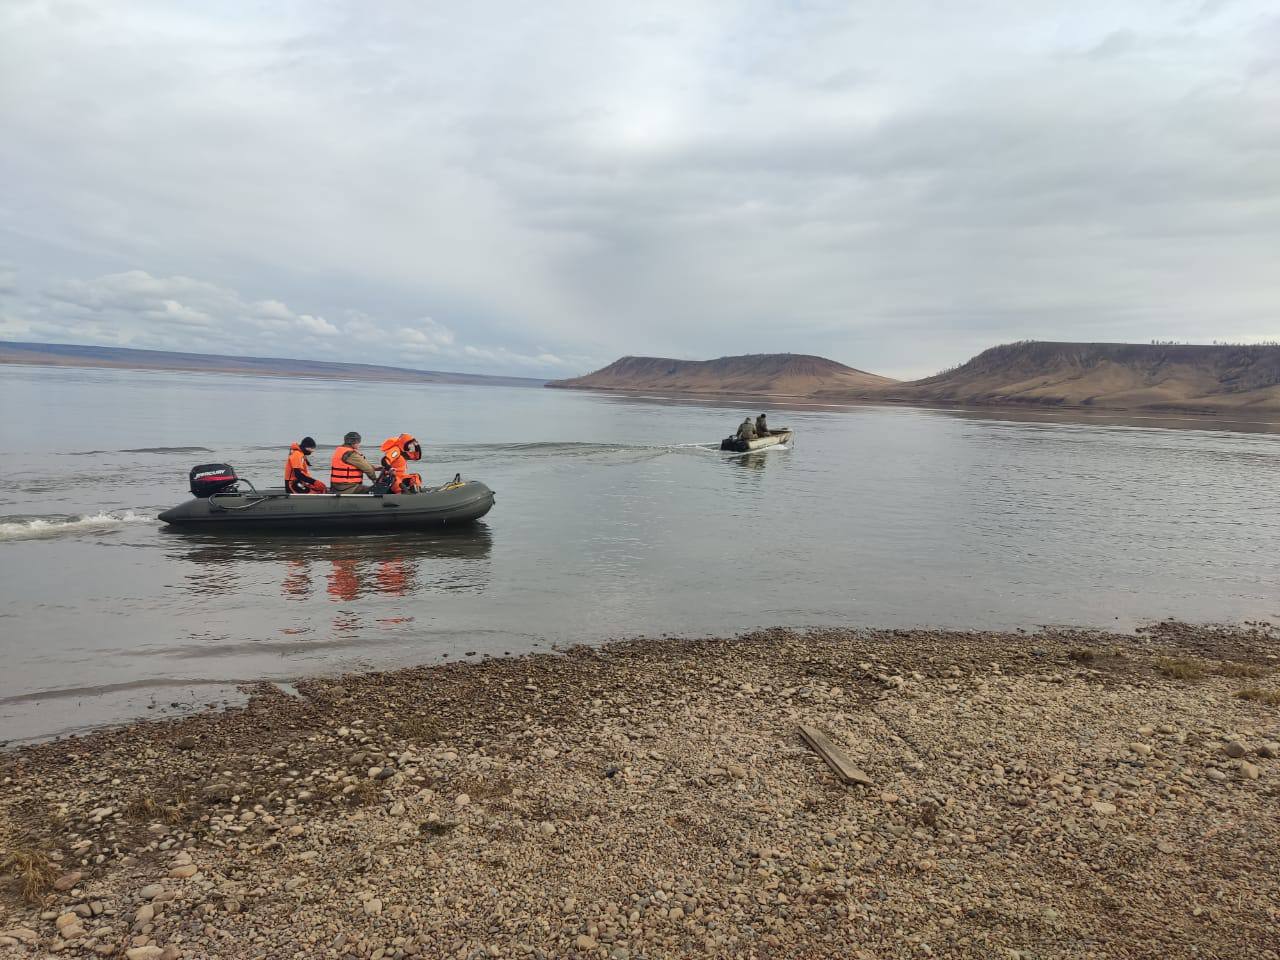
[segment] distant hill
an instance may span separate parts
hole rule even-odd
[[[345,379],[389,382],[422,382],[540,387],[547,382],[543,379],[468,374],[374,365],[263,357],[230,356],[93,346],[13,342],[0,341],[0,363],[223,373],[271,376],[290,376],[323,379]]]
[[[1280,412],[1280,346],[1176,345],[1045,342],[1021,342],[990,348],[961,366],[932,377],[873,390],[830,390],[821,395],[833,399],[895,399],[903,402],[1094,407],[1121,410],[1137,409],[1203,413]]]
[[[894,381],[816,356],[788,354],[760,354],[728,357],[703,361],[627,356],[594,373],[573,379],[551,381],[546,386],[560,388],[709,394],[764,395],[808,397],[822,390],[866,391],[892,385]]]

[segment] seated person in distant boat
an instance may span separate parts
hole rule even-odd
[[[748,415],[738,429],[737,434],[737,439],[749,441],[756,439],[756,433],[755,426]]]
[[[411,435],[406,433],[386,440],[381,446],[383,453],[381,464],[384,477],[390,481],[389,491],[394,494],[420,491],[423,484],[421,475],[408,473],[407,461],[419,461],[423,458],[420,443]]]
[[[363,477],[367,476],[372,481],[377,482],[377,474],[373,467],[360,451],[361,436],[358,432],[352,431],[345,434],[343,443],[334,452],[331,462],[331,491],[337,493],[363,493],[369,490],[361,485]]]
[[[762,413],[757,418],[755,424],[755,430],[758,437],[765,437],[770,435],[770,431],[767,424],[766,414]]]
[[[291,445],[285,468],[285,488],[290,493],[324,493],[326,489],[324,484],[312,476],[309,457],[315,451],[316,441],[309,436]]]

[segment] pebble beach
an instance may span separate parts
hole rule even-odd
[[[1009,958],[1280,957],[1280,647],[1269,625],[1213,628],[1164,623],[1126,635],[1087,631],[1022,633],[777,629],[722,639],[637,639],[547,654],[306,680],[292,693],[262,683],[244,708],[110,729],[0,753],[0,957],[123,957],[129,960],[324,958],[829,958],[936,957]],[[870,781],[846,785],[798,734],[802,724],[822,730]]]

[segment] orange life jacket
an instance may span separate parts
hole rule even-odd
[[[407,460],[420,460],[422,455],[420,445],[412,435],[406,433],[394,438],[389,438],[380,446],[383,452],[382,465],[384,469],[389,469],[392,474],[391,492],[400,493],[406,487],[420,489],[423,481],[418,474],[408,474]]]
[[[397,437],[387,439],[381,446],[383,453],[382,463],[383,467],[391,469],[398,478],[402,478],[407,474],[408,468],[407,463],[408,455],[406,449],[409,444],[418,444],[413,436],[408,434],[402,434]],[[420,459],[420,453],[416,459]]]
[[[342,445],[335,450],[331,463],[331,485],[360,484],[364,475],[358,467],[346,463],[342,458],[349,453],[354,452],[355,448],[347,445]]]
[[[316,483],[315,478],[311,475],[309,461],[299,445],[295,443],[291,445],[285,468],[284,478],[286,490],[293,492],[304,489],[309,489]]]

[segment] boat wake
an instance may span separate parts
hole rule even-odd
[[[712,443],[669,443],[635,444],[579,441],[534,441],[497,444],[441,444],[436,447],[450,459],[480,458],[487,456],[558,457],[589,457],[616,454],[632,455],[637,454],[659,454],[678,450],[718,448],[719,441]]]
[[[155,447],[127,448],[118,451],[100,450],[72,451],[65,455],[74,456],[102,455],[117,453],[136,454],[140,453],[151,454],[187,454],[214,453],[211,449],[200,446],[159,446]],[[277,446],[268,449],[278,449]]]
[[[67,536],[107,532],[135,523],[157,523],[156,517],[136,513],[131,510],[118,513],[104,513],[77,516],[31,517],[0,519],[0,543],[7,542],[50,539]]]
[[[125,448],[119,452],[126,453],[171,454],[184,454],[213,453],[214,451],[209,448],[201,446],[176,446],[168,447],[161,446],[157,447]]]

